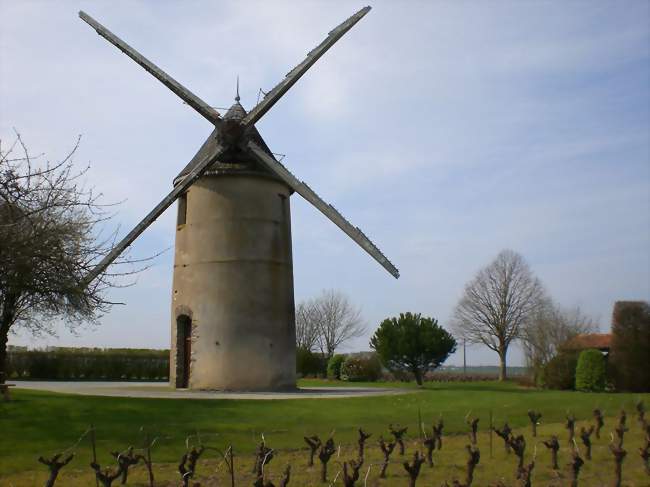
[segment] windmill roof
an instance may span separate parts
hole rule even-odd
[[[206,172],[215,170],[223,172],[229,172],[254,171],[259,172],[276,177],[249,155],[238,150],[225,152],[218,161],[209,166]],[[237,97],[234,104],[228,110],[223,117],[224,120],[233,120],[240,121],[244,119],[247,113],[243,106],[239,102],[239,97]],[[255,127],[248,128],[249,132],[248,137],[266,151],[269,155],[273,155],[269,148]],[[188,173],[190,169],[190,162],[179,173],[174,179],[175,183]],[[232,167],[233,164],[243,166],[237,169]]]
[[[247,112],[240,103],[238,99],[236,99],[235,103],[231,106],[224,116],[223,118],[226,120],[236,120],[241,121],[246,116]]]

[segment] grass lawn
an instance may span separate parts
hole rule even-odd
[[[246,465],[245,470],[250,470],[251,455],[263,431],[270,446],[283,452],[271,465],[279,472],[284,462],[296,463],[296,478],[290,485],[309,485],[317,473],[301,479],[300,475],[310,473],[304,468],[305,452],[294,452],[304,447],[303,436],[317,434],[324,438],[334,429],[336,442],[344,445],[342,458],[354,456],[344,446],[356,443],[356,429],[360,426],[374,434],[371,444],[372,455],[378,455],[375,438],[386,433],[388,423],[398,423],[409,427],[412,441],[416,439],[418,410],[427,426],[441,414],[445,421],[445,433],[460,435],[468,430],[463,418],[468,412],[481,418],[480,428],[486,432],[491,411],[496,426],[507,420],[511,426],[528,429],[527,410],[532,408],[543,412],[540,436],[545,437],[553,432],[565,436],[561,423],[569,410],[580,420],[590,421],[593,408],[600,407],[611,418],[623,407],[628,411],[630,431],[626,440],[628,455],[625,465],[635,482],[627,485],[650,485],[643,471],[637,448],[641,446],[642,436],[635,419],[634,403],[641,398],[650,406],[650,394],[598,394],[525,389],[511,383],[482,382],[430,384],[412,394],[359,398],[277,400],[272,401],[144,399],[79,396],[24,390],[12,391],[16,401],[0,404],[0,485],[40,485],[46,468],[36,462],[39,455],[48,456],[73,446],[92,422],[96,427],[98,460],[102,464],[113,463],[108,451],[142,444],[141,426],[161,438],[153,452],[154,462],[170,464],[160,467],[161,478],[177,479],[174,466],[184,451],[186,437],[200,432],[204,443],[221,448],[232,443]],[[482,454],[480,466],[485,485],[499,478],[500,472],[511,484],[514,459],[503,457],[501,440],[494,436],[494,459],[489,463],[488,435],[484,433],[479,443]],[[449,439],[449,449],[442,451],[436,486],[453,475],[462,478],[465,459],[463,447],[467,440],[464,435]],[[88,485],[88,477],[84,477],[92,453],[87,437],[75,447],[76,459],[62,471],[71,477],[60,485]],[[604,469],[600,476],[608,475],[611,470],[611,456],[605,447],[615,420],[606,421],[605,434],[595,450],[603,462],[594,462],[595,475],[597,464]],[[378,485],[408,485],[402,465],[391,466],[391,471],[402,476]],[[215,454],[206,455],[206,469],[213,471],[216,465]],[[546,448],[538,444],[539,463],[547,463]],[[300,386],[335,385],[322,381],[303,381]],[[373,384],[375,385],[415,388],[412,384]],[[553,479],[540,468],[540,478]],[[603,484],[611,483],[610,477],[604,477]],[[340,468],[333,465],[333,472]]]

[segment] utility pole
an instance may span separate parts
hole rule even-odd
[[[464,337],[463,342],[463,374],[465,377],[466,373],[466,340]]]

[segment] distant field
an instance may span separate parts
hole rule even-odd
[[[491,375],[498,376],[500,368],[497,366],[467,366],[465,372],[469,375],[475,374],[478,375]],[[525,367],[511,366],[513,367],[507,367],[507,376],[512,377],[521,376],[527,373],[528,369]],[[443,366],[435,370],[438,372],[447,373],[455,373],[462,374],[464,371],[462,366]]]
[[[566,436],[561,423],[569,410],[580,420],[591,420],[591,410],[598,406],[611,418],[622,406],[628,411],[630,430],[626,445],[628,452],[625,467],[633,482],[626,485],[649,485],[636,450],[641,444],[641,434],[634,420],[634,403],[641,398],[650,406],[650,394],[599,394],[522,389],[511,383],[482,382],[478,383],[430,383],[421,391],[409,395],[342,399],[305,399],[276,401],[132,399],[65,395],[23,390],[15,391],[15,402],[0,404],[0,485],[40,485],[45,468],[36,462],[39,455],[49,455],[71,447],[93,422],[96,427],[99,462],[103,464],[112,462],[108,452],[142,444],[141,426],[162,438],[154,451],[154,461],[170,465],[159,467],[171,479],[175,479],[174,466],[184,451],[186,436],[199,432],[205,443],[221,448],[231,443],[250,470],[251,455],[263,431],[270,446],[282,451],[282,457],[272,465],[276,474],[284,461],[295,463],[305,475],[304,482],[289,485],[310,485],[308,472],[304,469],[304,452],[290,453],[304,446],[303,435],[319,434],[324,437],[334,430],[337,443],[352,445],[356,442],[356,429],[360,426],[374,434],[371,449],[377,450],[375,440],[380,433],[386,434],[389,422],[408,426],[412,441],[417,439],[418,413],[427,426],[441,415],[445,421],[445,432],[457,435],[468,431],[463,418],[468,412],[481,418],[480,429],[486,432],[491,412],[496,426],[508,420],[513,427],[526,428],[528,424],[527,409],[534,408],[543,413],[540,435],[545,436],[553,432]],[[482,459],[481,467],[486,484],[501,475],[511,481],[514,459],[503,457],[501,440],[494,436],[493,452],[494,462],[489,462],[489,438],[486,433],[480,440]],[[440,483],[443,475],[462,475],[465,459],[462,448],[466,441],[465,436],[457,436],[449,443],[449,450],[440,453]],[[89,441],[85,437],[75,448],[77,457],[67,469],[70,478],[59,485],[89,485],[84,477],[91,454]],[[614,420],[608,418],[605,435],[598,444],[600,464],[586,469],[594,475],[609,475],[612,461],[605,445]],[[377,485],[406,485],[403,468],[397,464],[390,469],[401,476]],[[545,447],[537,445],[541,478],[552,478],[540,467],[548,461]],[[303,381],[304,386],[325,385],[327,381]],[[205,457],[213,460],[212,471],[216,465],[214,451]],[[534,447],[531,441],[528,452],[532,454]],[[415,387],[403,382],[399,387]]]

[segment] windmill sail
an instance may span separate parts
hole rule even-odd
[[[143,56],[113,33],[83,11],[79,11],[79,17],[96,30],[98,34],[114,45],[146,70],[205,118],[215,125],[221,124],[221,119],[219,113],[181,84],[175,80],[152,62]]]
[[[232,125],[225,126],[224,121],[218,112],[98,22],[84,12],[79,12],[79,17],[96,30],[98,34],[105,38],[155,77],[205,118],[215,125],[215,129],[177,179],[174,189],[120,242],[116,245],[84,279],[86,285],[96,278],[150,225],[222,155],[239,144],[241,148],[248,149],[270,170],[278,175],[293,189],[311,203],[355,241],[397,279],[400,273],[395,267],[360,229],[352,225],[333,207],[325,202],[304,183],[295,178],[288,170],[258,144],[251,140],[252,127],[307,71],[310,67],[365,15],[370,11],[370,7],[364,7],[331,31],[322,43],[307,54],[306,58],[288,73],[286,77],[267,94],[264,99],[245,116],[237,125],[238,130],[234,130]]]
[[[313,205],[357,243],[393,276],[399,279],[399,271],[380,250],[359,228],[354,226],[341,215],[334,207],[323,200],[306,184],[295,177],[287,168],[265,152],[262,148],[250,140],[245,146],[256,156],[256,158],[270,170],[277,175],[299,194]]]
[[[87,285],[106,269],[135,239],[159,217],[176,199],[190,187],[194,181],[202,175],[204,171],[224,153],[225,148],[218,143],[215,138],[211,138],[210,150],[205,150],[202,160],[195,165],[192,169],[174,188],[167,196],[146,215],[144,219],[133,228],[97,265],[84,279],[84,284]]]
[[[241,124],[247,127],[255,124],[306,72],[311,66],[363,17],[372,9],[368,6],[363,8],[332,30],[321,44],[308,53],[305,59],[287,74],[285,78],[269,92],[266,95],[262,101],[250,111]]]

